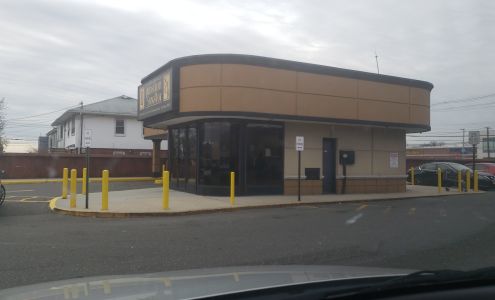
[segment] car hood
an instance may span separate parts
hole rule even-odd
[[[208,296],[278,286],[321,281],[410,274],[414,270],[340,266],[299,266],[227,267],[223,268],[190,270],[134,275],[86,277],[18,287],[0,291],[0,299],[74,299],[78,298],[93,299],[184,299]]]
[[[478,175],[480,176],[491,177],[495,175],[485,172],[478,172]]]

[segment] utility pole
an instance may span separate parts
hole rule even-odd
[[[378,56],[375,50],[375,57],[377,69],[377,73],[380,74],[378,60]]]
[[[463,134],[462,135],[463,138],[462,143],[462,151],[461,158],[463,158],[465,153],[465,129],[463,128],[461,129]]]
[[[488,158],[490,158],[490,138],[489,131],[490,127],[486,127],[487,143],[487,150]]]
[[[78,154],[80,154],[82,153],[82,149],[83,133],[83,101],[81,101],[80,104],[80,143],[78,149]]]

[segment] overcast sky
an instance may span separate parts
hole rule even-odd
[[[495,127],[495,1],[316,1],[307,0],[295,1],[147,1],[98,1],[42,1],[2,0],[0,4],[0,98],[5,96],[7,103],[7,137],[33,139],[49,130],[49,125],[59,113],[27,119],[20,118],[66,108],[82,101],[89,103],[124,94],[135,98],[140,79],[173,58],[189,55],[211,53],[244,53],[301,61],[372,72],[376,72],[375,50],[378,56],[381,73],[425,80],[433,83],[431,120],[433,132],[428,134],[460,134],[460,128],[477,129],[486,126]],[[469,99],[486,95],[492,95],[471,101],[443,103],[459,99]],[[478,108],[465,106],[478,103]]]

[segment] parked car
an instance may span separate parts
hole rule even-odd
[[[420,185],[438,185],[437,176],[437,169],[440,168],[442,172],[442,186],[451,187],[457,187],[457,177],[458,171],[461,171],[462,177],[462,183],[464,187],[465,182],[466,172],[469,170],[471,174],[471,184],[472,184],[474,177],[473,171],[468,167],[461,164],[449,162],[429,162],[431,163],[426,163],[419,166],[414,169],[415,179],[415,184]],[[495,189],[495,175],[483,172],[478,172],[478,183],[479,189],[486,190]],[[411,181],[410,172],[408,175],[408,180]]]
[[[476,170],[491,174],[491,175],[495,175],[495,163],[490,163],[482,162],[480,163],[475,163],[475,166]],[[465,165],[472,168],[472,163],[468,164]]]

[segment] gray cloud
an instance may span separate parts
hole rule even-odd
[[[80,101],[92,102],[122,94],[135,96],[140,79],[169,60],[181,56],[204,53],[248,53],[375,72],[374,51],[378,53],[382,73],[431,81],[435,86],[432,95],[432,103],[494,93],[495,47],[495,3],[491,1],[336,1],[289,1],[275,4],[271,1],[210,1],[184,2],[188,5],[203,5],[200,9],[192,11],[190,16],[178,14],[170,1],[170,10],[143,6],[138,9],[122,9],[85,1],[14,1],[3,1],[0,6],[0,97],[6,97],[9,108],[7,112],[9,119],[54,110],[76,104]],[[461,127],[476,128],[489,125],[495,128],[494,107],[465,111],[432,112],[432,130],[454,131]],[[6,132],[11,137],[34,137],[49,130],[49,126],[25,127],[10,125]],[[49,124],[55,115],[37,118],[36,122]],[[492,97],[483,102],[495,101]]]

